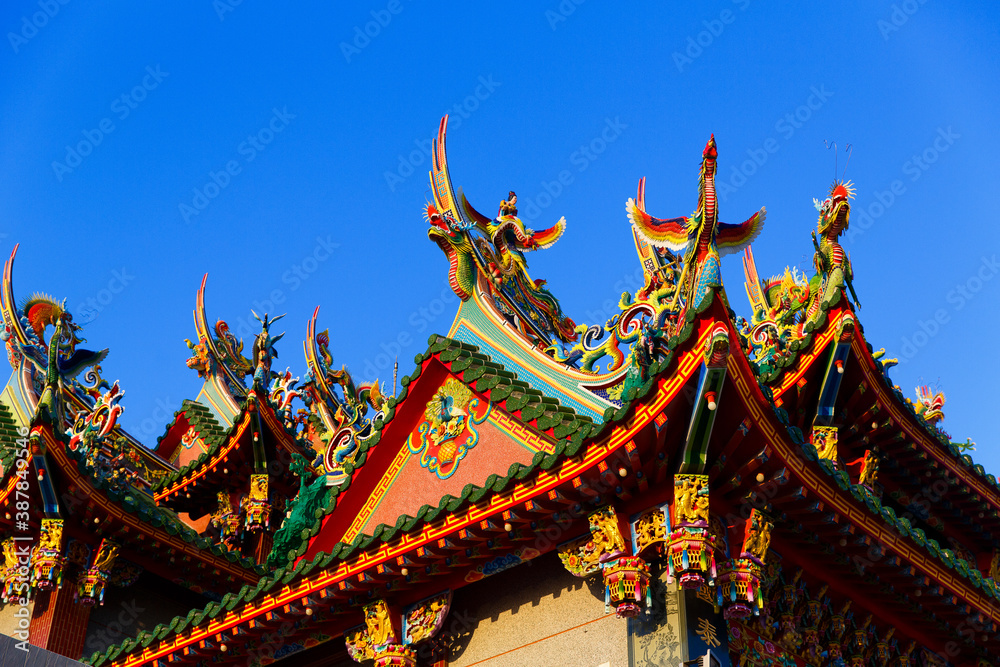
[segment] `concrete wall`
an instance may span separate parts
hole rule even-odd
[[[626,621],[604,613],[604,587],[599,577],[591,584],[570,574],[563,568],[555,554],[552,553],[456,591],[451,612],[444,626],[456,637],[448,663],[449,667],[537,667],[628,667],[628,642]]]
[[[14,633],[21,630],[19,623],[19,619],[14,614],[22,608],[16,604],[9,604],[0,608],[0,634],[14,636]],[[33,612],[34,600],[29,600],[28,607],[29,614]]]

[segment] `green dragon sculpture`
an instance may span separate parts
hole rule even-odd
[[[838,240],[840,235],[848,229],[850,214],[850,200],[855,196],[855,190],[851,182],[837,180],[831,185],[828,197],[822,202],[814,198],[813,202],[820,214],[816,231],[812,233],[815,250],[814,261],[817,272],[823,276],[822,284],[816,299],[811,306],[808,318],[812,317],[818,312],[820,300],[829,303],[837,290],[845,286],[849,289],[856,304],[860,306],[852,284],[853,272],[850,260]]]

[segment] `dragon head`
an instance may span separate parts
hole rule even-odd
[[[929,386],[924,385],[916,388],[918,400],[915,409],[918,415],[930,424],[934,425],[945,417],[942,409],[945,402],[945,395],[942,391],[933,392]]]
[[[818,233],[829,238],[835,238],[848,228],[850,211],[849,199],[854,199],[855,189],[851,181],[841,181],[837,180],[831,185],[828,197],[821,202],[814,198],[814,205],[820,214],[818,222]]]
[[[475,263],[473,246],[470,238],[450,213],[442,215],[434,204],[428,203],[425,216],[430,226],[428,230],[428,238],[435,243],[444,252],[449,264],[449,284],[458,297],[464,301],[470,298],[475,284]]]

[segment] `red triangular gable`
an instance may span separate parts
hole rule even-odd
[[[479,393],[450,372],[435,357],[425,361],[418,379],[409,385],[405,399],[395,407],[395,415],[384,427],[378,444],[372,448],[364,465],[357,471],[308,551],[329,550],[337,541],[351,542],[358,534],[371,534],[380,523],[394,526],[401,515],[415,516],[425,504],[436,508],[445,496],[459,497],[466,485],[485,486],[490,475],[506,476],[512,463],[529,464],[536,452],[552,453],[555,444],[488,401],[488,394]]]

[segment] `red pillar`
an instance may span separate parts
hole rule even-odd
[[[83,650],[89,618],[90,607],[74,602],[74,584],[65,583],[62,588],[38,592],[35,599],[29,631],[29,643],[72,659],[80,659]]]

